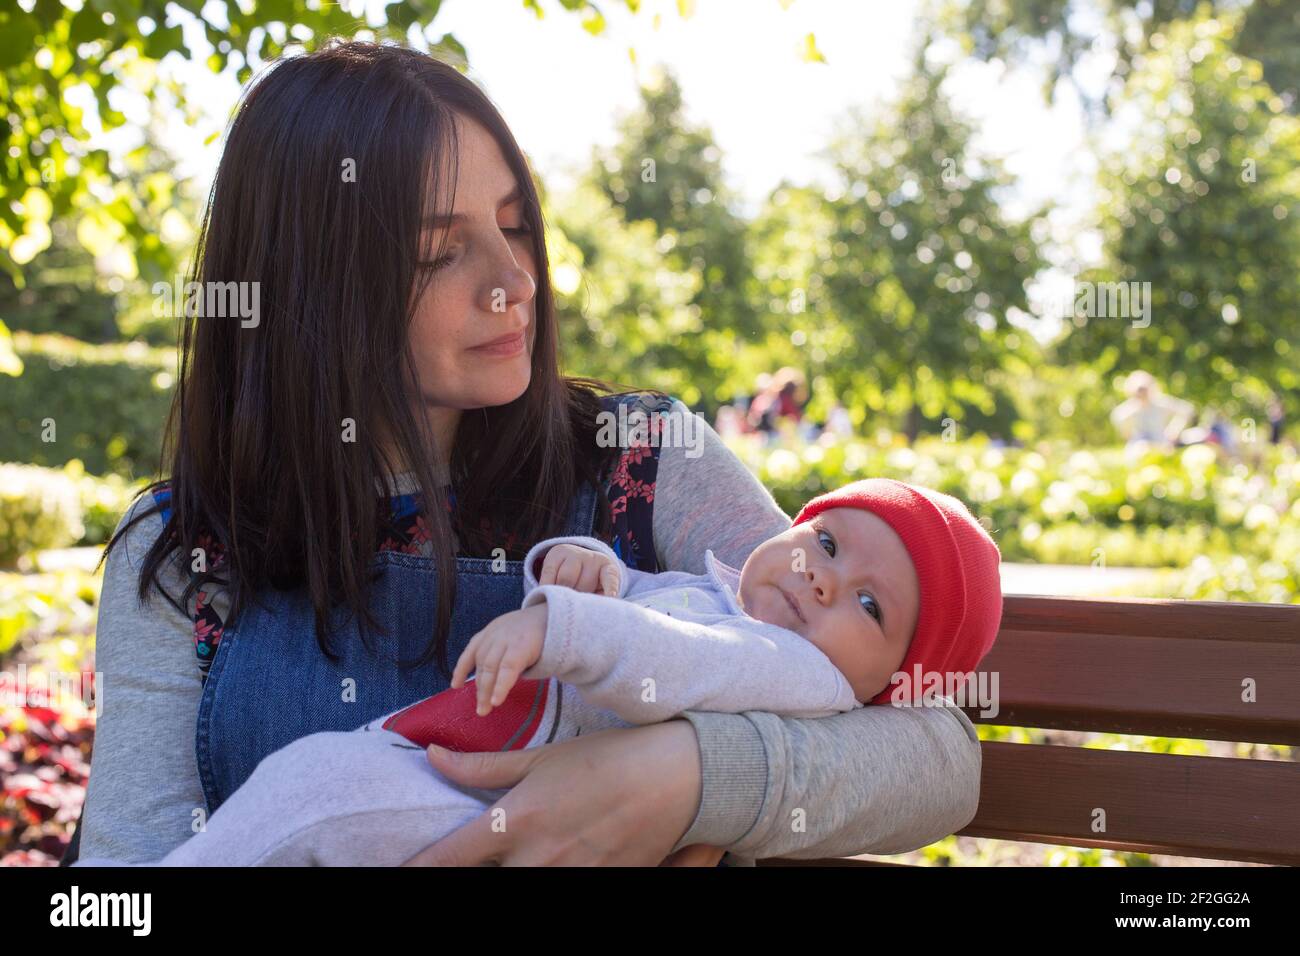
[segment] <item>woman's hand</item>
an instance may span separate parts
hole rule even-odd
[[[660,866],[689,866],[716,867],[726,851],[720,848],[702,844],[696,844],[684,847],[664,860]]]
[[[453,782],[485,789],[513,788],[481,815],[412,857],[403,866],[536,865],[590,866],[595,865],[660,866],[696,817],[701,791],[701,766],[695,729],[683,718],[656,724],[607,730],[540,747],[499,753],[455,753],[429,749],[429,763]],[[698,859],[699,853],[668,858]]]
[[[577,545],[562,543],[548,549],[543,561],[541,574],[538,579],[538,585],[557,584],[582,592],[614,596],[618,595],[619,575],[618,565],[606,555]]]
[[[496,706],[503,702],[520,675],[539,660],[544,645],[549,611],[544,602],[498,616],[472,638],[460,656],[453,672],[450,687],[456,690],[463,685],[471,670],[475,671],[477,716],[485,716]]]

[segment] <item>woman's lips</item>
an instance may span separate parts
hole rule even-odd
[[[470,349],[493,355],[506,356],[515,354],[523,348],[526,339],[527,327],[517,333]]]

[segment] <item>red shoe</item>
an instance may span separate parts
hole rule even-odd
[[[458,752],[493,752],[523,749],[537,733],[546,710],[549,679],[517,679],[504,701],[485,716],[478,716],[476,709],[478,688],[475,680],[469,680],[459,689],[450,689],[420,701],[390,716],[382,726],[423,747],[433,744]]]

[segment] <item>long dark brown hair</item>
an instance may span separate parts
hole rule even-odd
[[[438,571],[439,601],[434,635],[417,664],[435,657],[443,671],[455,591],[453,532],[466,556],[488,556],[505,542],[493,539],[486,527],[511,528],[520,544],[506,553],[517,561],[531,543],[563,532],[570,501],[584,480],[595,485],[611,450],[596,447],[600,393],[625,389],[596,379],[560,376],[555,312],[537,188],[514,137],[485,93],[453,66],[399,45],[333,41],[314,53],[281,59],[251,85],[232,120],[190,270],[190,282],[258,282],[259,324],[245,328],[239,319],[179,315],[179,376],[162,448],[160,479],[141,494],[170,486],[170,514],[141,567],[138,598],[144,602],[150,581],[183,611],[200,586],[211,581],[229,588],[232,621],[263,587],[310,589],[320,650],[330,657],[330,608],[346,601],[362,632],[380,627],[368,611],[368,567],[389,512],[382,482],[399,470],[382,449],[389,443],[418,481]],[[457,156],[454,113],[477,121],[494,136],[523,193],[537,268],[531,382],[523,395],[506,405],[463,411],[448,460],[457,510],[447,515],[444,490],[433,469],[435,443],[420,405],[408,330],[422,284],[420,237],[426,184],[438,195],[442,172]],[[158,584],[158,568],[178,549],[186,564],[196,543],[211,541],[225,554],[220,566],[194,574],[179,600]],[[610,505],[601,490],[598,534],[610,527]],[[354,421],[359,440],[340,441],[346,419]],[[344,160],[354,161],[355,181],[343,181]],[[128,529],[128,524],[110,539],[104,557]],[[161,510],[156,501],[130,524]]]

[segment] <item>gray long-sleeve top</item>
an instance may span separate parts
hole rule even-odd
[[[978,806],[981,757],[979,740],[969,719],[956,706],[919,708],[865,707],[827,717],[783,717],[757,710],[734,714],[689,709],[682,715],[697,730],[703,783],[697,815],[674,849],[702,843],[727,849],[736,864],[771,857],[808,858],[906,852],[953,833],[972,819]],[[161,518],[155,514],[130,530],[106,562],[98,622],[96,668],[102,675],[102,711],[98,719],[81,839],[81,855],[135,861],[157,860],[191,836],[205,806],[193,742],[202,687],[193,649],[193,621],[155,592],[142,606],[135,599],[142,554],[161,530]],[[679,443],[661,448],[653,520],[654,546],[663,568],[701,574],[710,548],[725,564],[739,568],[759,543],[789,528],[790,519],[708,424],[698,419],[702,441],[696,446]],[[159,575],[172,594],[179,594],[184,586],[179,563]],[[674,414],[693,415],[683,403],[675,402]]]

